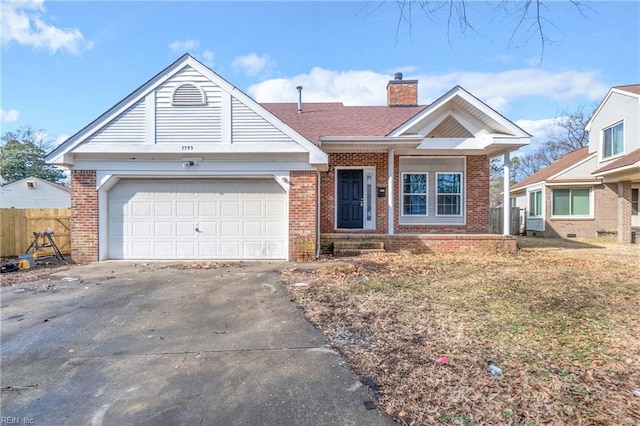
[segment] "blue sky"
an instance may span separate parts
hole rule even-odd
[[[566,111],[598,104],[611,86],[640,83],[640,4],[636,2],[586,2],[582,14],[567,2],[548,2],[543,10],[546,42],[542,62],[539,37],[529,31],[534,22],[527,18],[512,38],[516,21],[496,15],[497,2],[467,2],[467,11],[476,29],[461,33],[456,20],[447,29],[447,10],[441,10],[428,19],[415,4],[411,10],[411,18],[398,23],[401,13],[395,1],[376,3],[365,1],[331,2],[116,2],[2,1],[1,99],[2,133],[27,125],[44,130],[51,139],[59,142],[82,128],[187,51],[234,85],[260,102],[297,101],[296,85],[302,85],[304,101],[341,101],[351,105],[384,105],[386,82],[398,71],[404,72],[405,78],[419,80],[420,103],[429,103],[457,84],[465,88],[543,141],[551,119]],[[519,2],[507,3],[513,9]]]

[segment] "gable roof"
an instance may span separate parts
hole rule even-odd
[[[636,166],[636,167],[640,167],[640,149],[636,149],[630,153],[600,168],[593,172],[595,176],[611,173],[617,171],[619,169]]]
[[[509,120],[485,103],[473,95],[462,87],[457,85],[432,103],[418,114],[392,132],[391,136],[399,136],[406,133],[426,117],[433,114],[441,107],[455,106],[461,109],[481,122],[492,128],[495,133],[508,135],[520,138],[531,138],[532,136],[514,123]]]
[[[48,154],[47,162],[58,164],[64,164],[64,156],[121,114],[126,111],[185,67],[191,67],[207,78],[264,119],[273,126],[285,134],[309,152],[309,163],[325,165],[329,162],[327,155],[316,146],[286,123],[276,117],[250,97],[217,74],[189,54],[185,54],[172,63],[115,105],[68,139]]]
[[[26,178],[16,181],[2,185],[2,189],[9,188],[15,186],[19,186],[23,183],[30,181],[35,181],[39,184],[46,184],[60,190],[70,193],[70,189],[62,185],[52,182],[46,180],[41,178],[31,176]]]
[[[584,147],[571,152],[561,157],[546,167],[531,175],[519,182],[511,186],[511,192],[533,184],[545,181],[566,169],[587,158],[589,155],[588,147]]]
[[[640,95],[640,84],[635,84],[631,85],[615,86],[612,88]]]
[[[640,84],[633,84],[631,85],[627,85],[615,86],[610,89],[586,125],[585,128],[586,131],[590,131],[592,123],[595,118],[600,112],[607,101],[613,93],[617,93],[622,94],[628,96],[632,96],[640,99]]]
[[[297,112],[298,107],[297,103],[261,103],[261,105],[311,141],[317,143],[321,137],[329,136],[338,137],[363,136],[386,136],[395,129],[426,108],[425,106],[407,107],[367,106],[345,106],[341,103],[303,103],[301,113]]]

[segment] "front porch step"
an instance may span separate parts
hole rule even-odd
[[[384,243],[376,241],[335,241],[333,247],[333,254],[337,257],[348,257],[359,256],[368,253],[385,252]]]

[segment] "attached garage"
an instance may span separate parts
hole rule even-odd
[[[288,197],[286,191],[273,179],[216,179],[122,179],[108,192],[108,232],[109,258],[114,259],[288,259]]]

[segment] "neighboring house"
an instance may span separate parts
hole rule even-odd
[[[567,154],[550,165],[513,186],[510,192],[515,199],[513,205],[526,209],[526,228],[529,235],[552,237],[589,237],[617,235],[619,242],[630,242],[640,229],[640,217],[638,213],[638,194],[640,187],[640,85],[614,87],[609,92],[589,122],[586,129],[589,133],[589,146]]]
[[[530,135],[463,89],[457,86],[428,106],[417,106],[417,80],[403,80],[400,73],[387,86],[388,106],[352,107],[337,103],[303,103],[300,88],[298,104],[259,104],[188,54],[183,56],[54,150],[47,161],[71,168],[72,210],[72,257],[79,262],[112,259],[311,259],[340,239],[376,239],[392,250],[403,248],[422,251],[471,250],[486,247],[515,249],[514,238],[488,234],[489,202],[489,157],[504,155],[529,143]]]
[[[0,208],[69,208],[71,204],[71,197],[69,188],[35,177],[31,177],[0,186]]]

